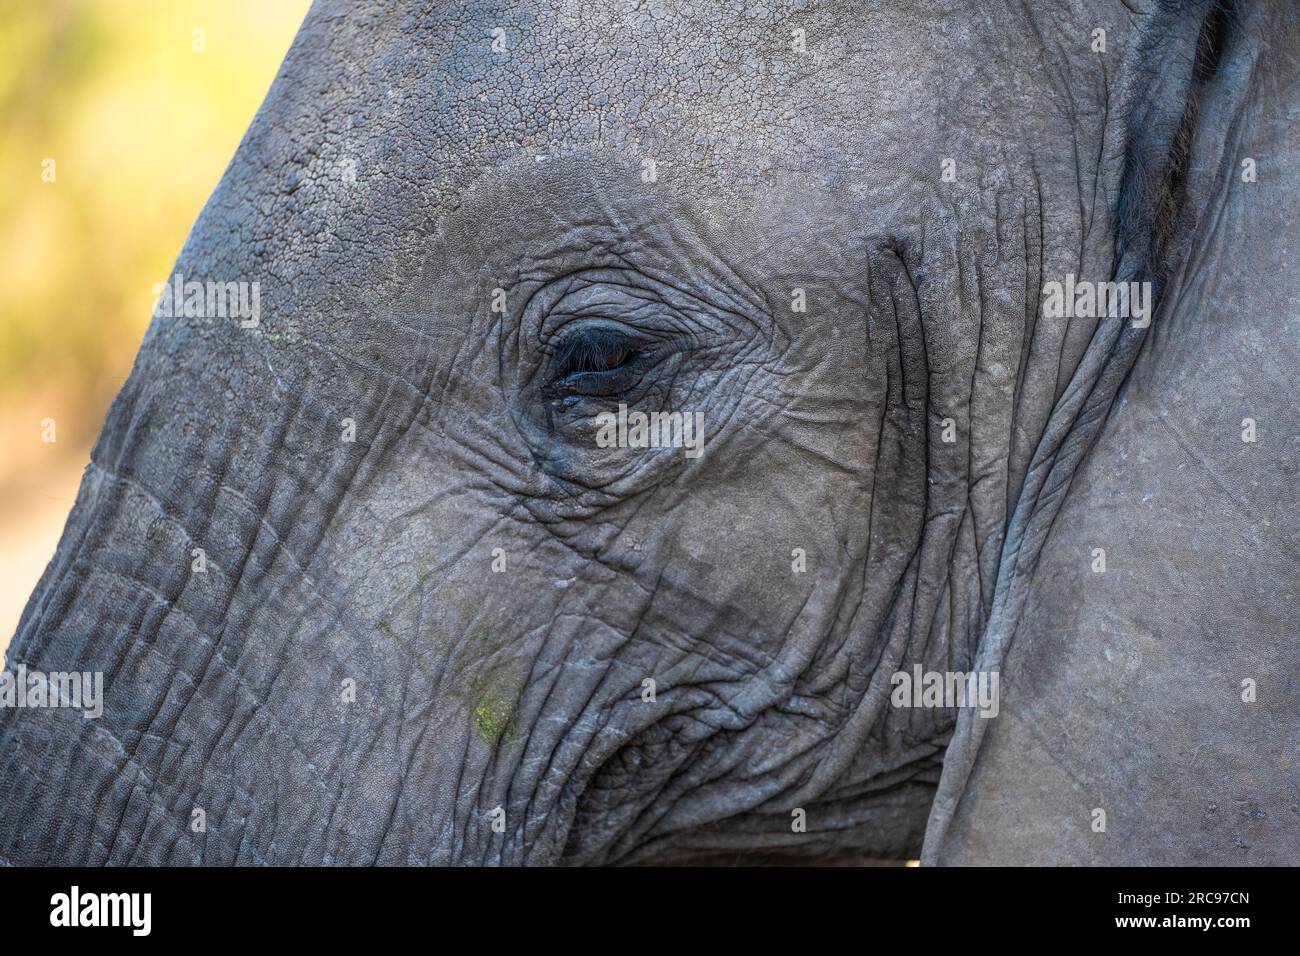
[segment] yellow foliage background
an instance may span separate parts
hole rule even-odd
[[[220,178],[269,86],[309,6],[308,0],[5,0],[0,5],[0,331],[0,652],[7,646],[27,598],[52,555],[108,404],[125,378],[150,317],[154,284],[165,279],[195,218]],[[55,419],[56,442],[42,442],[42,420]],[[54,181],[42,179],[53,159]]]

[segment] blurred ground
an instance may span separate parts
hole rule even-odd
[[[29,3],[0,2],[0,486],[0,653],[7,646],[29,595],[52,555],[108,404],[124,379],[149,319],[155,283],[165,280],[187,233],[237,147],[309,6],[308,0],[41,0]],[[55,420],[54,442],[42,441],[47,419]]]

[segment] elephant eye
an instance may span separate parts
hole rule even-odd
[[[622,365],[635,354],[635,345],[628,337],[602,328],[568,336],[560,347],[557,357],[561,377],[576,373],[609,371]]]
[[[587,328],[565,336],[556,349],[553,367],[552,388],[562,394],[601,396],[614,395],[624,390],[634,381],[644,355],[641,344],[626,334],[607,328]]]

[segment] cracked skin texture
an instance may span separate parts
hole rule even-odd
[[[970,668],[995,603],[1006,536],[1045,434],[1072,433],[1068,396],[1105,381],[1099,369],[1123,345],[1090,320],[1040,321],[1037,290],[1051,276],[1110,277],[1121,248],[1120,207],[1137,96],[1179,115],[1182,89],[1136,83],[1165,12],[1135,3],[826,3],[753,7],[652,2],[611,12],[584,5],[319,3],[313,8],[260,112],[176,264],[186,278],[261,281],[260,328],[198,317],[154,322],[102,434],[59,550],[25,613],[9,661],[108,672],[105,717],[0,713],[0,858],[16,862],[525,864],[675,861],[763,851],[813,861],[851,854],[901,860],[919,851],[957,714],[887,706],[893,670]],[[660,350],[630,389],[641,406],[704,411],[705,456],[595,449],[584,411],[547,398],[558,336],[597,317],[637,331]],[[204,546],[210,572],[190,575],[186,554]],[[1108,29],[1109,55],[1087,49],[1096,25]],[[205,808],[207,833],[188,830],[191,808]],[[807,833],[790,832],[794,807],[806,809]],[[807,54],[789,49],[793,28],[806,30]],[[791,572],[794,548],[807,552],[807,572]],[[342,420],[355,421],[356,442],[339,441]],[[956,443],[939,440],[943,419],[956,423]]]

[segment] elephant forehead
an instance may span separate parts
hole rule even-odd
[[[347,248],[349,257],[329,274],[354,285],[354,269],[419,259],[416,235],[442,220],[486,172],[583,150],[598,164],[613,154],[640,172],[674,176],[673,188],[701,204],[759,207],[783,215],[799,190],[884,209],[911,209],[936,180],[946,157],[962,165],[962,180],[1030,167],[1028,141],[1087,142],[1090,133],[1072,120],[1100,97],[1102,64],[1087,51],[1089,16],[1067,18],[1069,2],[1046,5],[1045,22],[946,3],[703,5],[668,2],[595,4],[435,5],[416,14],[387,2],[367,5],[322,3],[314,9],[209,216],[247,220],[251,198],[263,223],[282,226],[266,235],[267,248],[286,265]],[[1049,71],[1043,67],[1044,28],[1069,31],[1070,40]],[[1073,187],[1077,172],[1071,167],[1060,180]],[[1061,94],[1063,72],[1072,87]]]
[[[374,79],[405,128],[426,136],[435,162],[491,166],[504,150],[598,143],[639,149],[700,168],[761,176],[774,166],[806,160],[833,148],[888,146],[887,123],[934,108],[925,82],[938,79],[940,64],[932,54],[902,70],[898,55],[917,43],[917,25],[868,13],[849,18],[837,4],[804,11],[762,6],[739,12],[731,5],[561,3],[555,6],[478,11],[468,17],[437,10],[424,19],[413,18],[389,38],[389,55],[380,59]]]

